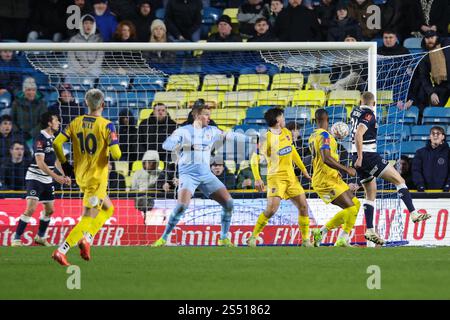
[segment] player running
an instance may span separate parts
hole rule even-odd
[[[27,197],[26,195],[27,204],[25,212],[20,217],[11,246],[14,247],[23,246],[21,238],[39,202],[43,203],[45,209],[41,213],[38,234],[34,237],[34,242],[39,245],[46,246],[51,246],[46,239],[46,231],[50,222],[50,218],[54,211],[54,191],[53,178],[57,183],[70,185],[70,178],[54,172],[55,167],[61,172],[63,171],[56,157],[53,147],[54,133],[58,132],[60,124],[58,116],[49,112],[47,112],[41,115],[40,124],[42,129],[36,138],[34,144],[34,158],[27,171],[25,179],[26,179]]]
[[[152,247],[160,247],[165,246],[168,238],[172,231],[180,220],[187,209],[196,189],[199,188],[205,196],[217,201],[223,208],[221,222],[221,233],[218,242],[218,246],[233,247],[234,245],[228,237],[228,232],[230,227],[233,209],[233,199],[222,182],[211,172],[210,165],[210,160],[212,147],[215,142],[225,139],[233,140],[238,137],[238,142],[244,142],[250,139],[243,135],[230,132],[225,133],[213,126],[209,126],[210,116],[210,111],[205,104],[195,104],[192,110],[192,115],[194,119],[194,123],[177,129],[173,133],[162,145],[165,150],[178,152],[180,158],[178,162],[179,176],[179,182],[178,199],[177,204],[170,216],[163,235],[156,242],[152,244]]]
[[[351,114],[352,132],[352,141],[353,165],[356,170],[365,191],[365,196],[364,211],[366,222],[366,229],[365,238],[368,240],[380,245],[384,244],[384,240],[375,232],[373,225],[373,216],[377,191],[376,178],[381,178],[395,185],[398,193],[410,213],[411,219],[414,223],[429,219],[431,215],[417,213],[413,204],[411,196],[403,178],[390,164],[377,153],[377,135],[378,127],[374,111],[376,104],[374,95],[369,92],[364,92],[361,97],[361,106],[354,108]]]
[[[358,199],[354,196],[349,187],[343,180],[338,169],[345,172],[352,177],[356,175],[356,169],[344,166],[339,163],[339,156],[337,152],[338,145],[334,137],[328,132],[329,122],[329,117],[328,112],[324,109],[318,109],[315,113],[315,117],[318,127],[309,138],[309,145],[313,159],[313,169],[312,186],[314,190],[326,204],[331,203],[338,206],[344,210],[339,212],[327,223],[319,230],[315,228],[313,232],[314,238],[314,245],[319,246],[321,241],[326,235],[328,231],[343,225],[341,232],[334,246],[343,247],[349,247],[349,235],[354,225],[361,205]]]
[[[101,116],[105,105],[103,92],[97,89],[91,89],[86,93],[85,100],[89,110],[89,114],[78,117],[71,122],[65,130],[58,135],[54,142],[54,146],[57,157],[60,161],[66,174],[75,174],[77,184],[83,193],[83,214],[80,221],[72,230],[62,245],[52,253],[52,258],[62,265],[66,266],[70,265],[67,260],[66,255],[70,248],[78,244],[81,257],[85,260],[90,260],[90,247],[95,236],[102,226],[114,214],[114,206],[107,195],[108,173],[108,160],[110,152],[114,160],[119,160],[121,156],[121,151],[118,144],[118,138],[113,123]],[[70,165],[63,152],[63,144],[71,140],[74,159],[74,169]]]
[[[274,108],[267,111],[264,116],[269,129],[265,135],[262,145],[258,153],[253,154],[251,161],[251,167],[255,180],[255,187],[262,193],[265,188],[264,183],[260,175],[259,169],[260,155],[266,159],[268,165],[267,184],[267,206],[264,212],[260,214],[254,228],[252,235],[248,240],[248,246],[252,247],[256,247],[257,243],[257,238],[267,224],[269,220],[278,210],[282,199],[290,199],[299,211],[298,221],[299,227],[302,237],[302,246],[309,247],[313,246],[310,241],[309,222],[308,207],[304,190],[295,174],[293,164],[294,162],[307,179],[311,179],[306,168],[301,159],[293,143],[292,135],[291,131],[285,128],[284,110],[278,108]]]

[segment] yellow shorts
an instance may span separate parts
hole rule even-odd
[[[293,177],[292,180],[282,180],[275,178],[272,179],[270,178],[267,179],[267,197],[279,197],[283,199],[289,199],[305,193],[305,192],[299,181],[297,177]]]
[[[105,181],[105,182],[98,185],[88,186],[81,188],[80,187],[82,194],[83,192],[83,206],[87,208],[100,208],[103,202],[103,201],[107,195],[107,181]]]
[[[333,182],[326,179],[320,179],[319,182],[321,183],[317,183],[313,180],[312,186],[314,190],[323,201],[327,204],[332,202],[349,189],[349,187],[340,177],[337,179],[333,179]]]

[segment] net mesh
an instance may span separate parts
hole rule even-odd
[[[61,105],[63,128],[76,116],[75,106],[79,106],[85,113],[84,96],[87,90],[95,87],[105,92],[106,101],[104,116],[116,124],[123,156],[120,161],[111,161],[111,172],[108,191],[116,209],[114,217],[109,220],[96,239],[98,245],[146,245],[159,238],[176,203],[176,194],[178,183],[175,158],[162,149],[161,144],[177,127],[190,121],[189,112],[196,100],[202,98],[211,108],[211,118],[221,130],[240,132],[250,136],[263,135],[267,129],[263,117],[266,110],[274,106],[284,107],[286,120],[294,128],[297,148],[310,173],[313,162],[306,142],[315,128],[314,113],[317,108],[326,107],[330,114],[330,123],[341,121],[348,123],[351,109],[359,103],[360,93],[368,89],[368,50],[270,50],[272,51],[190,52],[118,52],[86,51],[58,52],[47,51],[18,53],[30,66],[20,68],[21,76],[31,75],[40,83],[39,88],[48,100]],[[423,54],[394,57],[378,57],[377,80],[377,116],[379,124],[378,152],[394,163],[400,159],[402,141],[407,138],[404,125],[405,113],[397,105],[406,102],[412,74]],[[266,204],[265,194],[256,192],[248,161],[257,146],[253,143],[241,143],[228,141],[217,144],[212,158],[218,163],[217,174],[232,193],[235,206],[232,223],[232,241],[243,245],[251,234],[253,226]],[[196,193],[187,211],[170,238],[171,243],[181,245],[214,245],[219,235],[222,208],[215,202],[206,198],[200,193]],[[379,231],[391,244],[402,243],[405,214],[393,186],[379,180],[376,221]],[[295,245],[300,241],[297,209],[289,202],[282,202],[280,209],[270,221],[263,237],[265,245]],[[67,220],[54,218],[52,226],[74,224],[81,212],[80,193],[76,186],[60,188],[57,202],[58,214]],[[311,225],[322,225],[338,211],[337,207],[324,205],[313,192],[309,182],[298,171],[299,178],[307,193]],[[350,166],[350,136],[339,142],[340,161]],[[362,213],[360,213],[352,242],[364,243]],[[147,166],[144,158],[149,150],[155,150],[159,156],[155,167]],[[61,99],[63,91],[68,91],[75,98],[70,103]],[[332,244],[338,234],[333,231],[324,242]],[[266,177],[265,163],[260,163],[262,176]],[[345,182],[354,183],[354,179],[344,176]],[[70,143],[64,149],[70,155]],[[6,106],[2,113],[11,112]]]

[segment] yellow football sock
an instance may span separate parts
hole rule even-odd
[[[258,218],[258,219],[255,225],[252,235],[253,237],[257,237],[261,232],[267,224],[269,220],[264,214],[263,212]]]
[[[310,237],[309,228],[309,216],[301,216],[300,214],[298,218],[299,222],[299,228],[302,236],[302,240],[305,241],[309,241]]]
[[[88,230],[89,233],[93,238],[103,226],[108,219],[113,215],[114,211],[114,207],[112,205],[108,210],[101,209],[96,217],[92,222]]]
[[[93,218],[89,216],[83,216],[76,226],[71,231],[66,239],[66,241],[69,245],[71,247],[75,246],[83,237],[84,236],[84,232],[88,231],[93,220]]]
[[[358,199],[357,198],[353,198],[352,200],[355,205],[352,207],[346,209],[352,209],[348,211],[347,216],[345,219],[345,222],[343,226],[343,230],[349,235],[356,221],[357,216],[361,205]]]

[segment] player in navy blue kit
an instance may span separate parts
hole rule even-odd
[[[45,112],[41,117],[41,128],[43,129],[35,139],[34,144],[34,158],[27,171],[25,179],[26,179],[27,194],[26,198],[27,202],[27,206],[25,211],[20,217],[12,243],[12,247],[22,246],[21,238],[27,225],[36,209],[38,202],[43,203],[45,209],[41,213],[38,233],[34,239],[35,243],[45,246],[50,246],[46,239],[46,231],[50,221],[50,217],[54,211],[54,193],[53,178],[57,183],[70,185],[71,179],[68,177],[60,175],[54,172],[55,165],[60,172],[63,172],[56,157],[53,147],[54,133],[59,131],[60,121],[58,116],[49,112]]]
[[[411,218],[414,223],[429,219],[431,215],[417,213],[413,204],[411,196],[403,178],[390,164],[377,153],[377,135],[378,127],[374,111],[376,104],[374,95],[369,92],[364,92],[361,97],[361,106],[353,109],[351,114],[352,132],[352,143],[353,165],[364,188],[365,192],[365,197],[364,212],[366,220],[366,229],[365,238],[368,240],[380,245],[384,244],[384,240],[376,233],[373,227],[373,215],[377,190],[376,178],[381,178],[395,185],[398,193],[410,213]]]

